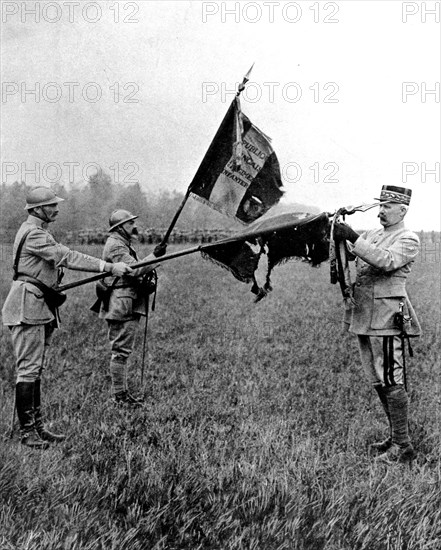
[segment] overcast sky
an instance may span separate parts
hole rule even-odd
[[[139,181],[144,190],[186,190],[233,97],[234,88],[254,61],[250,82],[242,98],[242,109],[271,139],[282,169],[287,201],[313,205],[330,212],[342,205],[370,203],[384,184],[410,187],[414,191],[406,225],[416,230],[440,229],[440,104],[439,100],[440,58],[439,2],[362,1],[314,2],[220,2],[150,1],[130,2],[2,2],[2,180],[9,182],[20,179],[34,185],[36,171],[41,183],[79,181],[99,165],[120,182]],[[379,224],[374,212],[352,219],[357,227],[374,227]]]

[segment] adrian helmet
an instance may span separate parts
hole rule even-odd
[[[113,211],[109,218],[109,226],[110,224],[109,232],[113,231],[118,227],[127,222],[138,218],[138,216],[131,214],[128,210],[119,209],[114,211]]]
[[[50,188],[44,187],[34,187],[29,190],[26,197],[26,202],[25,209],[27,210],[41,206],[49,205],[58,203],[64,201],[64,199],[57,196]]]

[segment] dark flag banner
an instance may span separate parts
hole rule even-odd
[[[255,222],[247,228],[246,233],[259,232],[266,232],[257,238],[250,238],[242,242],[235,242],[208,249],[202,252],[203,256],[227,269],[240,281],[253,284],[251,290],[257,296],[256,301],[262,300],[272,288],[270,279],[271,273],[274,267],[291,259],[302,259],[315,267],[329,258],[329,243],[330,221],[328,212],[314,216],[297,213],[288,213]],[[265,285],[259,285],[255,274],[262,254],[267,254],[267,271]]]
[[[283,194],[279,163],[268,137],[255,126],[251,122],[241,111],[239,98],[237,96],[232,103],[213,140],[189,188],[193,197],[220,212],[233,217],[245,224],[249,224],[258,219],[280,200]]]

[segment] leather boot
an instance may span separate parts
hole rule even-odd
[[[392,436],[392,444],[389,449],[378,457],[377,460],[388,463],[397,462],[411,462],[415,457],[415,452],[410,440],[408,429],[408,396],[406,391],[402,385],[396,385],[385,389],[391,424]]]
[[[41,439],[35,429],[34,410],[34,396],[35,382],[20,382],[16,384],[16,403],[17,415],[20,423],[21,443],[26,446],[34,449],[43,450],[48,448],[49,444]]]
[[[45,428],[42,416],[41,407],[41,380],[37,379],[35,382],[34,393],[34,410],[35,428],[41,439],[45,441],[52,442],[60,442],[65,440],[66,436],[63,434],[56,434],[51,432]]]
[[[392,443],[392,435],[390,415],[388,405],[385,389],[381,384],[375,384],[374,387],[380,399],[382,405],[387,417],[389,426],[389,436],[385,439],[379,442],[376,442],[370,445],[371,452],[376,453],[383,453],[391,447]]]

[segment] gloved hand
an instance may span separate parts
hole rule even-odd
[[[167,245],[165,244],[159,243],[155,248],[153,252],[153,255],[156,257],[160,257],[166,254]]]
[[[348,224],[336,222],[334,226],[334,240],[347,240],[353,243],[359,238],[359,234],[352,229]]]
[[[128,265],[123,262],[119,262],[115,263],[111,263],[111,271],[112,275],[116,277],[120,277],[126,274],[129,274],[133,272],[132,268]]]

